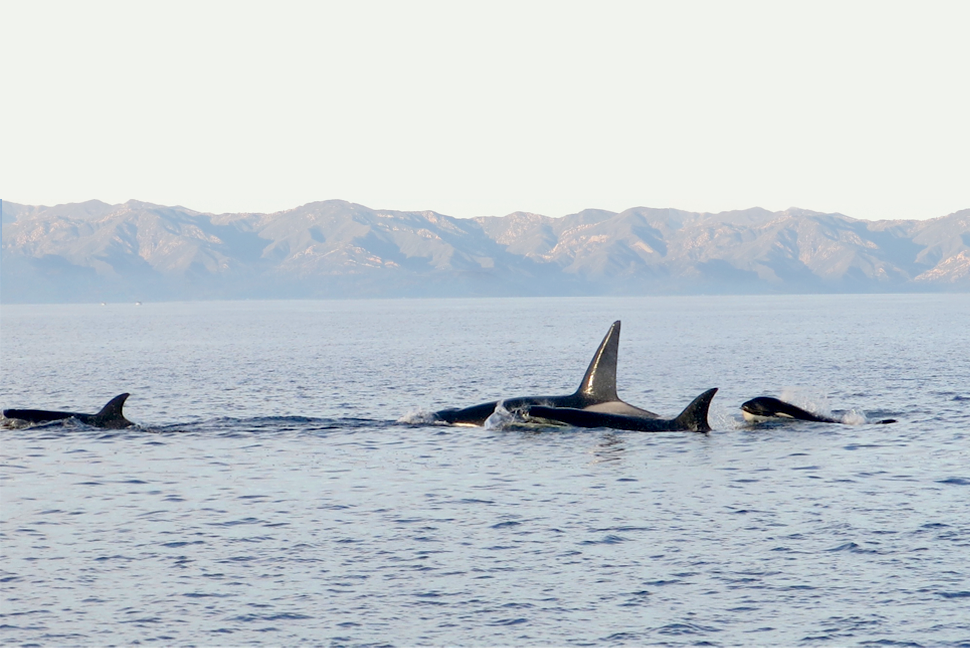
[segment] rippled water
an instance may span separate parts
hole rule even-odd
[[[221,303],[84,306],[3,306],[0,314],[1,406],[95,411],[116,393],[131,391],[125,414],[140,427],[112,433],[71,423],[2,430],[0,489],[0,641],[14,644],[313,645],[970,645],[970,295],[781,297]],[[406,423],[431,410],[518,395],[569,392],[576,387],[593,351],[613,319],[623,319],[618,389],[625,400],[671,417],[706,387],[721,387],[711,409],[711,434],[461,428]],[[748,428],[737,407],[750,397],[783,394],[819,410],[834,410],[852,421],[893,417],[894,425],[797,423]]]

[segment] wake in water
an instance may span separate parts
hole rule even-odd
[[[102,436],[136,435],[145,433],[162,435],[183,434],[212,434],[220,436],[246,436],[287,432],[317,433],[331,431],[346,431],[381,428],[398,425],[396,421],[349,417],[333,418],[320,418],[293,416],[244,418],[222,417],[200,421],[159,425],[147,425],[135,424],[122,430],[106,430],[74,418],[63,419],[39,424],[14,418],[0,418],[0,429],[40,431],[56,436],[81,433],[96,433]]]

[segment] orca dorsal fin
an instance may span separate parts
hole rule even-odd
[[[693,400],[674,421],[679,429],[702,432],[712,431],[708,421],[708,413],[711,402],[718,388],[712,388],[702,393]]]
[[[102,427],[127,427],[133,424],[123,416],[123,406],[130,393],[122,393],[110,400],[94,417],[96,424]]]
[[[618,319],[612,325],[594,355],[592,359],[576,394],[594,402],[607,402],[619,400],[616,391],[616,384],[618,349],[621,323]]]

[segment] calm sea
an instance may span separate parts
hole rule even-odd
[[[94,412],[119,392],[132,392],[125,412],[139,427],[115,433],[72,423],[0,430],[0,643],[30,645],[580,646],[585,645],[970,646],[970,295],[826,296],[252,302],[10,306],[0,308],[0,406]],[[576,387],[595,348],[615,319],[622,319],[618,392],[626,401],[671,417],[705,388],[720,387],[711,409],[711,434],[461,428],[421,424],[426,412],[517,395],[567,393]],[[743,425],[738,405],[756,395],[782,395],[817,410],[835,412],[854,425],[806,423],[753,427]],[[898,418],[893,425],[865,424],[864,420]]]

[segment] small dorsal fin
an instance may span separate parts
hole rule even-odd
[[[133,424],[123,416],[123,406],[130,393],[122,393],[110,400],[95,416],[96,424],[102,427],[127,427]]]
[[[621,323],[618,319],[612,325],[594,355],[585,374],[580,386],[576,393],[594,402],[606,402],[618,400],[616,389],[616,383],[618,348]]]
[[[680,429],[693,431],[706,432],[711,430],[708,420],[708,413],[711,401],[718,390],[717,388],[713,388],[704,392],[694,399],[674,421]]]

